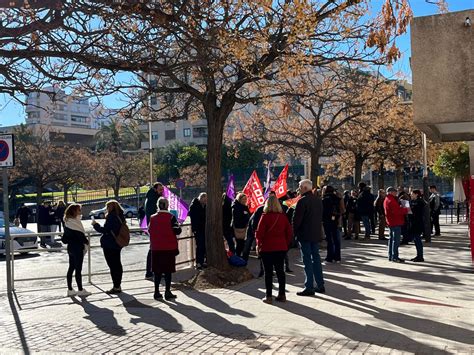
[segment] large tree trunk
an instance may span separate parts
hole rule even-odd
[[[217,113],[208,111],[206,113],[208,125],[207,150],[207,192],[208,196],[206,210],[206,252],[208,265],[224,271],[228,266],[223,239],[222,218],[222,198],[221,169],[221,157],[224,125],[225,119],[221,117],[216,117]]]
[[[357,186],[360,181],[361,183],[362,177],[362,173],[363,165],[365,161],[365,158],[362,156],[358,154],[355,154],[355,160],[354,179],[354,185]]]
[[[384,166],[384,162],[382,161],[379,166],[378,173],[378,189],[385,189],[384,179],[385,171]]]
[[[309,165],[310,163],[309,171],[310,169],[310,177],[309,177],[312,182],[314,187],[318,186],[318,180],[320,168],[319,160],[320,154],[319,148],[318,150],[311,151],[310,160]]]

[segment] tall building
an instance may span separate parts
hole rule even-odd
[[[62,90],[52,87],[48,87],[43,90],[47,92],[33,92],[27,95],[26,102],[26,125],[32,128],[33,132],[41,130],[45,130],[49,131],[50,139],[72,143],[77,143],[90,146],[94,145],[94,137],[97,132],[95,121],[92,117],[90,104],[88,99],[81,97],[67,94]]]

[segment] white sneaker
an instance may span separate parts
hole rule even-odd
[[[71,290],[68,289],[67,294],[68,297],[73,297],[77,295],[77,291],[73,289]]]
[[[77,296],[84,297],[86,297],[91,295],[93,294],[85,289],[77,291]]]

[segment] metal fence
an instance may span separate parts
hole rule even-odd
[[[457,204],[457,206],[450,206],[441,210],[440,218],[440,222],[445,222],[446,224],[451,223],[451,224],[456,223],[467,222],[468,220],[469,211],[466,205],[462,204]]]
[[[66,276],[64,274],[45,277],[21,278],[15,278],[15,252],[13,249],[13,239],[37,237],[51,237],[62,236],[63,232],[47,232],[43,233],[35,233],[15,234],[10,237],[11,263],[12,282],[11,289],[15,292],[15,282],[21,282],[43,280],[62,279]],[[188,264],[190,268],[195,260],[195,247],[194,238],[191,234],[190,224],[182,224],[182,237],[178,237],[178,243],[184,243],[187,245],[183,249],[188,252],[185,254],[179,253],[176,265],[184,265]],[[83,277],[87,275],[88,282],[91,283],[93,276],[108,275],[110,272],[93,272],[92,267],[93,257],[92,259],[91,249],[100,248],[100,245],[92,245],[92,238],[97,238],[102,235],[94,231],[85,233],[88,240],[87,251],[87,273],[83,273]],[[68,247],[62,246],[62,247],[43,249],[35,248],[16,250],[16,252],[26,253],[27,252],[44,253],[66,251]],[[149,241],[143,241],[133,242],[133,238],[131,238],[129,246],[140,245],[149,245]],[[144,272],[145,268],[139,269],[130,269],[122,271],[125,273]],[[130,227],[130,233],[139,233],[143,231],[138,227]]]

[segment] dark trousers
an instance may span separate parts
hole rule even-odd
[[[159,294],[159,286],[161,282],[162,276],[163,274],[161,273],[159,274],[155,274],[154,277],[155,295]],[[172,279],[171,273],[164,273],[165,285],[165,289],[166,291],[170,291],[171,283],[171,277]]]
[[[371,233],[374,234],[376,233],[375,224],[376,226],[375,219],[375,211],[373,214],[372,212],[369,216],[370,221],[371,225]]]
[[[28,220],[21,220],[20,218],[20,223],[22,227],[23,228],[25,228],[26,230],[27,226]]]
[[[440,229],[439,218],[440,214],[438,213],[432,213],[431,216],[431,231],[433,231],[433,227],[434,227],[435,233],[435,235],[440,235]]]
[[[51,226],[49,225],[40,225],[42,224],[38,225],[38,232],[43,233],[47,232],[51,232]],[[53,237],[51,236],[41,236],[40,239],[41,239],[40,243],[42,244],[46,244],[47,242],[52,243],[53,239]]]
[[[413,233],[413,237],[416,248],[417,253],[417,257],[423,258],[423,246],[422,239],[421,237],[423,233],[421,232],[419,233]]]
[[[122,279],[123,269],[121,262],[121,249],[114,249],[104,248],[103,250],[106,261],[108,266],[109,266],[110,272],[112,279],[114,288],[120,288]]]
[[[379,214],[378,233],[379,239],[384,239],[385,237],[386,220],[384,215]]]
[[[235,249],[234,236],[233,230],[229,229],[229,230],[224,232],[224,237],[228,245],[229,249],[232,253],[235,253]]]
[[[246,238],[243,249],[242,254],[242,258],[247,261],[248,261],[250,252],[254,241],[255,239],[255,234],[252,227],[250,225],[247,229]]]
[[[236,255],[240,256],[241,258],[244,249],[245,247],[245,240],[243,239],[236,239]]]
[[[286,282],[284,268],[284,259],[286,252],[284,251],[277,251],[273,252],[260,252],[264,268],[265,276],[266,297],[272,297],[273,279],[273,269],[275,269],[279,285],[279,295],[285,295],[285,286]]]
[[[146,265],[146,273],[145,277],[152,277],[153,275],[153,273],[151,265],[151,250],[149,249],[147,254]]]
[[[73,290],[72,283],[72,278],[75,270],[75,279],[77,284],[78,290],[83,290],[82,283],[82,267],[84,256],[83,250],[72,250],[68,251],[69,259],[69,267],[67,273],[67,285],[69,290]]]
[[[196,263],[202,265],[205,261],[206,252],[205,237],[205,233],[204,233],[198,232],[200,233],[195,233],[196,249]]]
[[[337,223],[333,223],[325,223],[323,224],[327,242],[327,254],[326,261],[332,262],[341,260],[341,245],[339,235],[337,228]]]
[[[345,212],[342,216],[343,231],[344,235],[345,236],[351,235],[348,232],[348,214],[346,213]]]

